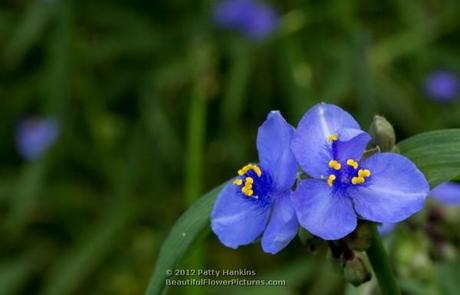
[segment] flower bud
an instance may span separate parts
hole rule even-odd
[[[371,271],[365,262],[364,258],[361,253],[354,252],[354,257],[345,261],[343,270],[344,276],[347,281],[355,286],[358,286],[370,280],[372,277]]]
[[[346,237],[346,240],[351,249],[358,251],[363,251],[367,250],[370,246],[372,237],[372,223],[363,221],[358,224],[358,225],[355,231],[353,231],[350,235]]]
[[[369,132],[373,139],[373,144],[379,147],[381,151],[386,152],[390,152],[394,151],[395,146],[396,138],[395,132],[393,127],[383,116],[375,115],[372,123],[370,127]]]
[[[326,258],[328,262],[331,267],[331,270],[336,274],[341,276],[343,272],[343,260],[342,256],[336,257],[335,258],[334,254],[330,252],[332,251],[328,251]]]

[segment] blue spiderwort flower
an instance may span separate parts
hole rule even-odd
[[[371,137],[361,129],[359,125],[350,114],[336,106],[322,103],[315,106],[306,113],[300,122],[291,144],[293,152],[302,169],[313,178],[301,181],[291,198],[300,223],[309,232],[326,240],[336,240],[344,237],[356,228],[358,218],[381,223],[394,223],[404,220],[422,208],[429,189],[428,184],[424,176],[410,160],[398,154],[386,153],[378,153],[366,159],[360,160]]]
[[[257,147],[259,154],[259,164],[249,164],[238,170],[238,176],[224,186],[217,199],[211,214],[211,228],[225,246],[236,249],[240,246],[251,243],[262,235],[261,243],[264,252],[275,254],[285,247],[297,234],[299,225],[290,198],[291,188],[295,181],[297,172],[297,165],[293,154],[290,149],[290,142],[294,132],[294,128],[288,124],[278,111],[272,111],[258,130]]]
[[[431,73],[426,77],[424,84],[425,91],[426,95],[435,101],[440,102],[450,102],[458,98],[460,93],[460,80],[458,76],[454,73],[450,71],[444,70],[439,70]]]
[[[26,160],[35,160],[41,157],[57,140],[59,133],[59,127],[57,121],[51,118],[31,118],[23,121],[17,126],[16,135],[17,152]]]
[[[379,224],[377,228],[379,233],[379,234],[383,236],[388,234],[393,231],[397,224],[398,223],[382,223],[384,224]]]
[[[460,206],[460,184],[452,182],[446,182],[442,184],[441,184],[436,187],[431,191],[431,195],[434,199],[442,204],[449,206]]]
[[[254,0],[225,0],[217,3],[214,8],[214,13],[213,17],[215,22],[222,27],[229,29],[235,29],[250,39],[255,40],[262,40],[272,35],[279,25],[279,16],[277,11],[272,7],[258,2]]]

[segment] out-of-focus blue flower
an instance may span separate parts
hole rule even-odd
[[[430,73],[426,78],[424,84],[425,91],[427,96],[436,101],[441,102],[449,102],[454,100],[458,98],[460,93],[460,80],[458,76],[454,73],[450,71],[444,70],[441,70]]]
[[[17,152],[26,160],[36,160],[48,150],[51,146],[55,144],[59,134],[59,127],[56,120],[49,118],[31,118],[23,121],[17,126],[16,135]]]
[[[431,192],[432,197],[436,200],[440,202],[442,204],[450,206],[460,206],[460,184],[452,182],[446,182],[434,188]]]
[[[254,0],[225,0],[217,3],[214,8],[214,21],[219,25],[225,28],[234,29],[238,31],[247,37],[254,40],[262,40],[272,35],[279,25],[279,16],[277,11],[273,7],[257,2]]]
[[[211,228],[225,246],[236,249],[240,246],[251,243],[261,236],[262,248],[264,252],[275,254],[285,247],[295,236],[298,231],[298,222],[290,200],[291,188],[295,181],[297,172],[297,165],[290,148],[290,141],[295,129],[288,124],[279,112],[275,111],[269,113],[268,117],[259,129],[257,140],[257,147],[259,154],[259,164],[249,164],[238,170],[238,176],[224,186],[217,199],[211,214]]]
[[[393,231],[396,226],[396,223],[383,223],[378,225],[378,231],[380,235],[386,235]]]
[[[410,160],[398,154],[388,153],[377,153],[366,159],[360,160],[371,137],[360,129],[359,125],[350,114],[336,106],[327,104],[318,104],[308,111],[301,120],[292,140],[291,147],[298,162],[304,171],[313,178],[304,180],[300,183],[291,198],[301,225],[311,233],[326,240],[334,240],[342,238],[356,229],[358,218],[380,223],[395,223],[403,220],[422,209],[430,188],[424,176]]]

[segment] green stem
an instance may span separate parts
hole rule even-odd
[[[375,223],[372,227],[372,240],[371,245],[367,251],[366,251],[371,264],[378,281],[379,286],[383,295],[396,295],[400,294],[400,291],[392,272],[390,264],[380,236],[377,230],[377,226]]]
[[[207,110],[205,89],[202,81],[197,81],[192,94],[188,117],[187,155],[186,174],[185,181],[186,198],[187,206],[192,205],[199,197],[202,192],[203,176],[203,164],[206,122],[206,116]],[[193,252],[188,255],[187,263],[187,267],[193,269],[199,269],[203,267],[205,263],[205,256],[204,247],[201,245],[196,247]],[[199,295],[204,294],[202,289],[189,287],[183,290],[183,294],[192,295]]]

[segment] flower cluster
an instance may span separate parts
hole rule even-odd
[[[277,253],[287,245],[296,235],[300,225],[312,234],[325,240],[335,240],[343,238],[355,230],[359,219],[380,223],[398,223],[422,209],[429,190],[429,186],[424,176],[411,161],[401,155],[393,153],[376,153],[368,157],[363,156],[372,137],[362,129],[351,115],[337,106],[322,103],[313,107],[304,115],[296,129],[287,123],[279,112],[271,112],[258,131],[257,144],[259,155],[259,162],[249,164],[240,169],[237,176],[226,184],[218,197],[211,214],[211,223],[212,229],[222,243],[228,247],[234,248],[251,243],[261,238],[262,249],[269,253]],[[298,165],[306,176],[296,182]]]

